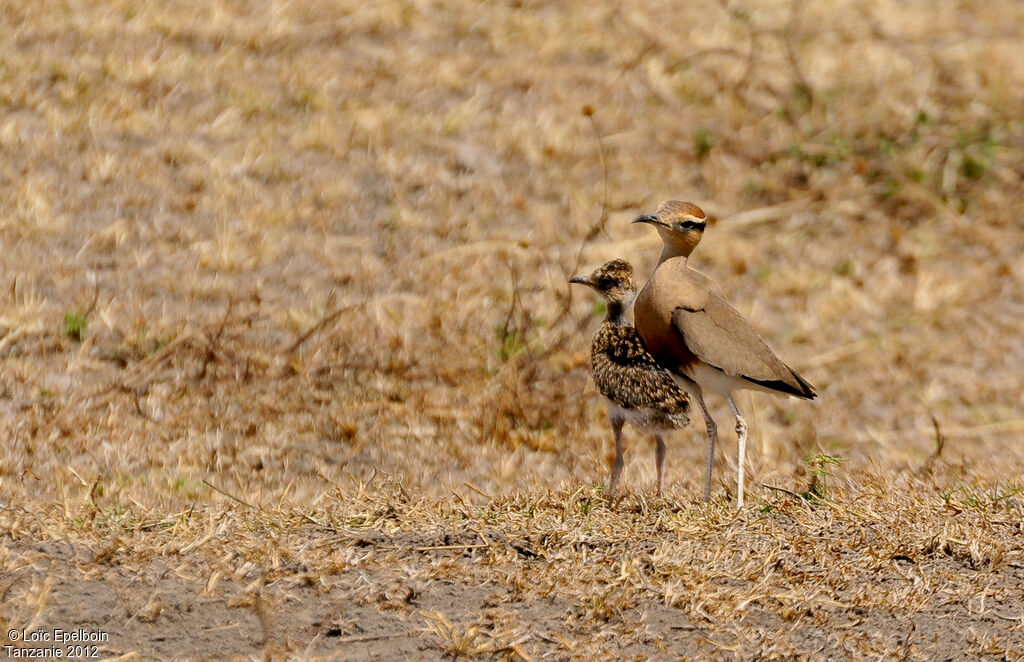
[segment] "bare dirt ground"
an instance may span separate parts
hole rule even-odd
[[[602,9],[523,2],[9,2],[0,7],[0,630],[5,656],[30,646],[21,637],[61,629],[105,633],[96,657],[127,659],[1024,659],[1024,443],[1024,125],[1020,3],[826,2],[627,2]],[[612,257],[627,257],[645,277],[660,251],[657,236],[628,222],[666,198],[693,199],[713,217],[694,259],[787,361],[821,390],[814,403],[743,394],[751,429],[748,508],[735,511],[735,438],[724,434],[712,503],[701,503],[703,431],[696,425],[670,439],[666,498],[653,498],[653,444],[630,433],[622,501],[603,498],[611,450],[609,429],[587,374],[589,336],[603,312],[567,279]],[[723,430],[732,430],[725,403],[711,402]]]

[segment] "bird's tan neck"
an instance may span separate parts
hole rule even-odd
[[[682,255],[671,252],[667,244],[656,267],[656,271],[661,271],[665,273],[671,273],[682,274],[689,271],[688,262],[688,255]]]
[[[693,246],[685,246],[674,243],[665,242],[658,264],[659,265],[669,260],[674,260],[681,259],[684,266],[689,256],[693,249]]]

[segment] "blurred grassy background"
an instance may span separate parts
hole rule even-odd
[[[1020,54],[1024,6],[1016,2],[627,2],[604,8],[540,2],[7,2],[0,11],[0,265],[0,496],[73,515],[90,506],[157,514],[221,497],[204,480],[253,503],[315,502],[379,469],[422,495],[497,493],[605,481],[610,437],[586,371],[589,338],[600,312],[567,279],[615,255],[632,260],[644,279],[657,258],[659,239],[627,221],[669,197],[696,201],[715,219],[692,263],[713,277],[776,349],[822,391],[815,403],[742,396],[752,424],[754,480],[793,485],[805,457],[820,450],[852,460],[838,471],[916,466],[934,449],[933,415],[966,479],[988,484],[1024,469],[1021,321],[1024,317],[1024,74]],[[695,427],[670,441],[669,492],[688,501],[699,495],[702,431]],[[626,489],[649,489],[653,455],[645,439],[627,458]]]

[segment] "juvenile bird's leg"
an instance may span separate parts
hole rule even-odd
[[[717,425],[711,415],[707,407],[700,389],[697,386],[692,392],[700,407],[705,420],[708,437],[708,447],[706,461],[706,473],[704,491],[704,500],[709,502],[711,498],[712,476],[714,457],[714,452],[717,441]]]
[[[666,452],[666,446],[664,441],[660,434],[655,434],[656,444],[656,457],[657,479],[657,495],[660,499],[662,495],[664,461]]]
[[[609,421],[612,427],[615,439],[616,456],[609,483],[608,494],[610,500],[614,495],[623,465],[622,429],[624,422],[623,418],[615,416],[610,416]]]
[[[738,509],[742,509],[744,502],[744,478],[745,450],[747,438],[747,426],[738,409],[731,395],[729,395],[728,402],[736,420],[736,425],[735,429],[738,437],[738,490],[737,505]]]

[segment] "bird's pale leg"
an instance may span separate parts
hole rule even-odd
[[[655,434],[656,444],[656,458],[657,480],[657,495],[660,499],[662,495],[664,461],[666,453],[666,446],[664,441],[660,434]]]
[[[702,393],[699,389],[694,389],[692,393],[700,406],[706,425],[708,437],[708,447],[706,461],[706,473],[704,491],[704,497],[705,501],[710,501],[711,495],[713,463],[714,463],[714,452],[717,441],[717,426],[708,409],[704,401]]]
[[[619,478],[623,465],[622,427],[623,429],[624,419],[617,417],[610,417],[610,423],[612,427],[615,439],[616,458],[613,466],[609,483],[608,494],[609,498],[613,497],[616,489]]]
[[[735,429],[738,437],[738,486],[737,507],[742,509],[744,502],[744,495],[745,451],[747,439],[747,426],[731,396],[728,397],[728,402],[734,414],[736,421],[736,425]]]

